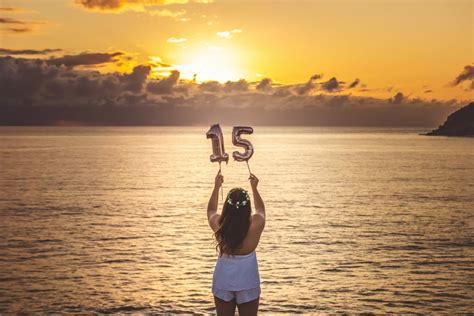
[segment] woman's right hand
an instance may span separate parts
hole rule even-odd
[[[258,185],[259,181],[259,180],[255,175],[251,173],[249,177],[251,187],[253,188],[251,189],[256,189]]]
[[[215,188],[218,188],[222,186],[222,184],[224,181],[223,175],[221,174],[221,170],[219,170],[215,178]]]

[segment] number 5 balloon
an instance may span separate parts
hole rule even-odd
[[[213,153],[210,157],[210,161],[213,162],[219,162],[219,164],[223,161],[228,162],[229,157],[227,153],[225,153],[223,136],[222,131],[219,124],[215,124],[210,127],[210,128],[206,135],[207,138],[211,138],[212,142],[212,147]]]
[[[237,151],[233,151],[233,156],[234,160],[239,161],[245,161],[249,170],[250,174],[250,169],[248,166],[248,160],[252,157],[254,150],[252,144],[247,140],[239,138],[241,134],[253,134],[253,128],[245,126],[234,126],[232,133],[232,141],[235,146],[242,147],[245,149],[244,154]]]

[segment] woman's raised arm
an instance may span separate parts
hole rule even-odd
[[[224,180],[220,170],[219,171],[216,176],[215,179],[214,187],[210,198],[208,203],[207,212],[207,216],[210,227],[215,231],[218,227],[218,219],[219,217],[217,213],[219,190],[220,186],[221,187]]]
[[[254,198],[254,205],[256,213],[260,215],[265,219],[265,208],[264,203],[259,193],[257,188],[259,181],[259,180],[254,174],[250,174],[249,178]]]

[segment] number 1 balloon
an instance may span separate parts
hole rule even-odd
[[[242,153],[235,151],[233,153],[233,159],[240,162],[245,161],[246,163],[250,174],[251,172],[248,164],[248,160],[252,157],[254,150],[252,144],[248,140],[239,138],[241,134],[253,134],[253,128],[246,126],[234,126],[232,133],[232,141],[235,146],[242,147],[246,150]]]
[[[210,161],[213,162],[219,162],[219,164],[223,161],[228,162],[229,157],[227,153],[225,153],[223,136],[222,131],[219,124],[213,124],[210,128],[206,135],[207,138],[211,138],[212,142],[212,147],[213,153],[210,157]]]
[[[219,124],[213,124],[210,128],[206,135],[207,138],[211,138],[212,142],[212,147],[213,153],[210,157],[210,162],[219,162],[219,172],[221,169],[221,162],[224,161],[228,164],[229,157],[227,153],[225,153],[223,136],[222,131]],[[223,200],[223,188],[221,185],[221,197]]]

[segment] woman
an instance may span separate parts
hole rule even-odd
[[[233,188],[227,195],[221,214],[217,213],[219,190],[224,180],[220,172],[216,175],[214,188],[208,204],[207,214],[209,224],[214,232],[218,254],[217,262],[214,270],[212,290],[216,307],[217,315],[234,315],[236,304],[240,315],[256,315],[258,311],[260,292],[260,281],[255,250],[258,244],[265,225],[265,209],[263,201],[257,189],[259,179],[252,173],[249,178],[255,205],[255,214],[251,215],[251,206],[249,194],[243,188]]]

